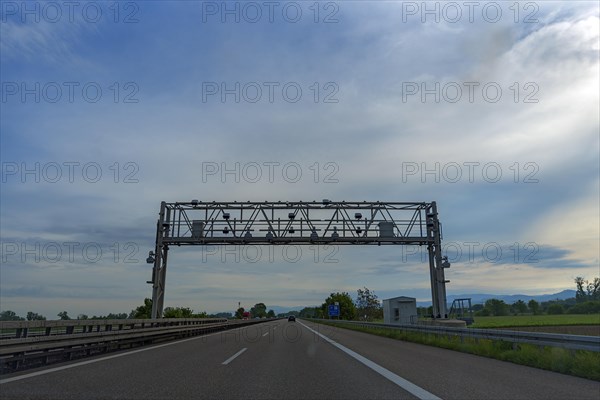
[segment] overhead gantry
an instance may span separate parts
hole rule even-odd
[[[451,266],[442,254],[441,242],[442,235],[436,202],[337,202],[326,200],[318,202],[268,202],[202,202],[197,200],[171,203],[162,201],[157,224],[155,250],[150,252],[147,262],[153,264],[152,280],[147,282],[153,285],[152,318],[161,318],[163,311],[168,253],[170,245],[290,245],[412,245],[427,246],[428,251],[433,311],[434,318],[447,318],[446,290],[444,269]]]

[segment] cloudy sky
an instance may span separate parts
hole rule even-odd
[[[151,295],[151,266],[144,261],[152,247],[160,201],[332,200],[437,201],[443,227],[445,250],[450,260],[448,293],[545,294],[573,288],[576,275],[591,279],[599,273],[599,9],[596,1],[480,2],[399,2],[393,1],[269,2],[124,2],[52,2],[2,2],[0,11],[1,91],[1,229],[0,310],[35,311],[51,318],[64,309],[72,315],[130,311]],[[227,311],[264,301],[268,306],[318,305],[332,292],[369,287],[382,298],[404,295],[430,300],[427,260],[415,247],[344,247],[339,249],[263,248],[260,260],[243,249],[203,249],[198,247],[171,251],[165,306],[188,306],[197,311]]]

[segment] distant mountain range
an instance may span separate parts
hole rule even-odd
[[[448,308],[454,299],[463,298],[471,298],[472,304],[482,304],[487,300],[492,298],[502,300],[507,304],[511,304],[519,300],[523,300],[526,303],[533,299],[539,303],[557,299],[562,300],[570,298],[574,298],[576,294],[576,290],[564,290],[555,294],[532,295],[517,294],[511,295],[487,294],[478,293],[470,294],[448,295],[447,298]],[[321,304],[316,305],[302,305],[289,307],[273,305],[271,306],[267,305],[267,310],[273,310],[277,314],[286,313],[290,311],[299,311],[306,307],[317,307]],[[423,307],[431,305],[431,301],[425,301],[421,302],[417,302],[417,306]]]

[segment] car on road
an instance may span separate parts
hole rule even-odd
[[[295,316],[291,315],[288,317],[288,322],[295,322],[296,318],[295,320]]]

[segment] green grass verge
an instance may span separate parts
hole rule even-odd
[[[395,329],[363,327],[327,322],[318,322],[328,325],[367,333],[390,338],[418,343],[463,352],[486,357],[575,376],[600,381],[600,353],[581,350],[570,350],[561,348],[523,344],[514,345],[510,342],[479,339],[441,336],[414,332],[405,332]]]
[[[475,323],[469,327],[476,328],[490,328],[513,327],[542,326],[579,325],[600,325],[600,314],[564,314],[560,315],[534,315],[512,316],[479,317],[475,317]]]

